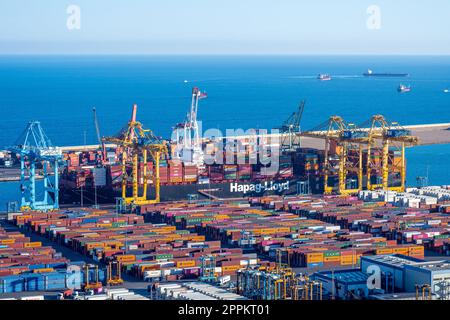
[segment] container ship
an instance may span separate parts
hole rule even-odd
[[[105,148],[104,140],[99,138],[99,149],[92,151],[69,151],[64,154],[65,165],[60,177],[60,202],[66,204],[83,203],[114,203],[117,198],[122,197],[123,188],[127,191],[126,198],[135,187],[141,195],[146,184],[147,199],[155,199],[156,191],[156,172],[159,171],[160,201],[183,200],[191,198],[236,198],[255,196],[324,193],[324,150],[301,147],[299,138],[294,140],[289,130],[289,139],[283,139],[284,132],[281,136],[281,142],[268,135],[247,135],[221,138],[201,139],[197,120],[198,104],[199,100],[206,98],[206,94],[194,87],[190,110],[185,121],[176,125],[173,130],[171,138],[163,143],[165,151],[157,160],[147,161],[143,154],[130,156],[120,143],[124,137],[124,133],[142,124],[136,121],[137,105],[133,106],[132,116],[127,129],[115,137],[105,138],[119,143]],[[333,144],[328,153],[327,184],[337,185],[339,166],[332,158],[339,159],[341,147]],[[363,163],[367,163],[368,156],[375,167],[370,173],[371,179],[380,178],[381,151],[372,148],[370,155],[363,155]],[[394,160],[393,167],[398,168],[397,162],[401,161],[401,154],[392,153],[389,158]],[[398,181],[399,170],[394,169],[389,181]],[[349,182],[354,181],[353,173],[348,173]],[[369,181],[373,185],[379,185],[380,181]],[[98,130],[97,118],[94,109],[94,119]],[[205,159],[206,155],[213,156],[215,160]],[[356,156],[347,161],[358,161]],[[286,146],[284,140],[290,140],[290,144]],[[153,136],[159,144],[162,140]],[[149,132],[141,127],[141,132]],[[145,136],[136,140],[145,140]]]
[[[309,172],[313,177],[319,174],[318,156],[312,155],[304,172],[300,172],[299,164],[301,155],[297,153],[287,153],[279,156],[279,168],[271,175],[264,175],[264,166],[257,164],[216,164],[200,166],[170,158],[161,160],[159,166],[161,201],[176,200],[185,200],[193,194],[200,198],[229,198],[251,196],[274,195],[288,195],[297,193],[297,183],[304,180],[304,176]],[[121,164],[117,161],[116,152],[108,152],[109,161],[113,164],[101,165],[101,152],[89,151],[65,154],[68,165],[64,168],[60,181],[61,199],[62,203],[79,203],[82,192],[84,202],[113,203],[116,197],[120,197],[121,193],[123,173]],[[154,181],[149,179],[148,197],[152,199],[155,195]],[[148,176],[152,176],[156,165],[149,161],[146,171]],[[138,173],[138,180],[142,184],[144,168],[141,163]],[[127,176],[131,175],[131,168],[127,168]]]
[[[274,195],[295,195],[302,193],[322,194],[324,189],[323,170],[324,151],[311,148],[299,148],[294,151],[284,152],[279,156],[279,167],[275,174],[268,176],[263,174],[264,167],[260,164],[216,164],[200,167],[191,163],[186,163],[177,159],[168,159],[160,161],[160,192],[162,201],[188,200],[190,196],[194,195],[200,199],[240,198],[244,197]],[[64,154],[67,163],[60,178],[60,201],[64,204],[71,204],[80,203],[81,195],[85,204],[104,203],[114,203],[116,198],[121,196],[122,178],[122,167],[118,160],[118,154],[113,151],[107,152],[110,164],[102,165],[101,151],[83,151]],[[396,151],[390,151],[390,165],[395,165],[401,162],[401,155]],[[381,165],[381,152],[373,149],[370,156],[372,163]],[[393,186],[400,182],[400,171],[393,171],[389,178]],[[376,185],[381,183],[380,178],[381,173],[373,169],[371,184]],[[153,180],[149,178],[148,198],[154,198],[155,192]],[[154,168],[154,163],[148,163],[147,174],[152,176]],[[138,180],[143,183],[143,165],[138,169]],[[337,177],[329,176],[329,185],[337,185]],[[363,156],[363,162],[367,161],[367,152]],[[131,190],[131,180],[126,183]],[[131,174],[131,166],[127,171],[127,175]]]
[[[374,72],[370,69],[368,69],[367,72],[363,73],[363,76],[370,77],[407,77],[410,75],[407,73],[378,73]]]

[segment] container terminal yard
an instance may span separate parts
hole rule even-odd
[[[21,199],[9,202],[0,222],[0,299],[154,300],[448,300],[450,296],[450,231],[450,186],[407,186],[405,148],[423,144],[450,143],[449,124],[402,126],[379,115],[372,116],[363,124],[355,125],[338,116],[333,116],[311,130],[299,130],[305,102],[282,123],[277,134],[256,133],[252,135],[201,138],[197,121],[198,103],[206,95],[194,87],[191,105],[186,120],[176,125],[171,139],[162,139],[138,121],[137,105],[133,106],[130,119],[116,136],[102,138],[95,108],[93,114],[99,144],[94,146],[54,147],[38,121],[30,121],[17,145],[8,147],[2,154],[4,165],[1,178],[8,180],[18,174],[21,182]],[[274,171],[262,160],[269,155],[277,165]],[[208,156],[216,160],[209,164]]]

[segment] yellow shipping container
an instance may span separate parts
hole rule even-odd
[[[276,233],[277,231],[277,229],[275,228],[265,228],[261,229],[261,234],[269,234]]]
[[[97,227],[105,228],[109,228],[112,227],[112,223],[99,223],[98,222]]]
[[[357,262],[357,256],[355,255],[344,255],[340,256],[341,265],[345,265],[354,264]]]
[[[376,255],[382,255],[393,254],[393,249],[391,248],[379,248],[381,249],[376,249]]]
[[[4,240],[0,240],[0,244],[4,244],[2,245],[9,244],[13,244],[15,243],[15,239],[2,239]]]
[[[312,263],[323,262],[323,253],[308,253],[306,256],[307,263]]]
[[[40,242],[28,242],[30,243],[25,243],[24,246],[26,248],[34,248],[41,247],[42,245],[42,243]]]
[[[189,241],[196,241],[200,242],[205,241],[205,236],[197,235],[199,236],[195,236],[187,237],[191,240]]]
[[[341,260],[340,256],[331,256],[329,257],[325,257],[323,258],[323,262],[340,262]]]
[[[214,218],[217,220],[229,219],[230,218],[229,215],[221,214],[217,214],[219,215],[215,215]]]
[[[90,242],[92,243],[88,243],[85,245],[87,250],[90,250],[94,248],[101,247],[103,248],[104,246],[104,244],[100,242]]]
[[[35,269],[34,268],[33,273],[43,273],[52,272],[55,270],[52,268],[43,268],[39,269]]]
[[[116,255],[116,260],[122,262],[131,262],[136,260],[136,259],[135,255],[118,255],[117,257]]]
[[[84,237],[91,238],[96,238],[100,236],[99,234],[95,233],[86,233],[88,234],[83,234]]]
[[[240,265],[236,265],[232,266],[222,266],[222,270],[223,272],[232,271],[236,271],[242,268]]]
[[[178,268],[195,267],[195,260],[186,260],[184,261],[177,261],[176,263],[176,267]]]
[[[393,249],[393,253],[396,254],[408,255],[409,251],[408,252],[408,248],[401,247],[399,248],[395,248]]]
[[[175,226],[164,226],[162,227],[158,227],[151,231],[154,232],[158,233],[159,231],[163,231],[168,232],[177,230]]]

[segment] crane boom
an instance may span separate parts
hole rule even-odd
[[[94,123],[96,131],[97,137],[99,144],[102,144],[100,133],[100,131],[98,121],[96,110],[95,106],[94,108],[93,106],[93,111]]]
[[[105,144],[104,142],[101,138],[100,131],[99,127],[97,114],[96,109],[97,108],[93,107],[93,111],[94,123],[96,131],[97,138],[102,151],[102,158],[104,163],[107,162],[107,157]]]
[[[281,145],[283,149],[291,151],[295,149],[296,147],[300,147],[300,135],[299,137],[300,130],[300,123],[304,109],[305,101],[301,101],[297,110],[297,111],[292,113],[287,120],[284,121],[280,129],[281,133],[282,131]]]

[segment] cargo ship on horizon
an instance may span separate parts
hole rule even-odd
[[[369,69],[364,73],[363,72],[363,76],[368,77],[407,77],[410,75],[407,73],[381,73],[373,72],[373,70]]]

